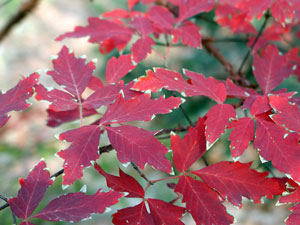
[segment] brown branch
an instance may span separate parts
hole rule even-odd
[[[133,167],[145,181],[148,182],[149,185],[153,185],[153,184],[145,175],[138,167],[135,163],[131,161],[131,164]]]
[[[40,0],[25,0],[18,12],[8,21],[4,27],[0,32],[0,42],[9,34],[13,27],[25,18],[37,5],[39,1]]]

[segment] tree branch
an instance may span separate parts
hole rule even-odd
[[[26,17],[37,5],[39,1],[40,0],[25,0],[17,14],[12,17],[6,24],[2,30],[0,32],[0,42],[9,34],[12,28]]]

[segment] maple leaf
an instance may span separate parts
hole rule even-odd
[[[92,90],[96,91],[97,89],[103,87],[104,85],[101,80],[97,77],[96,76],[92,76],[90,80],[88,85],[86,86]]]
[[[72,121],[80,118],[80,112],[79,108],[76,109],[68,111],[61,111],[57,112],[50,109],[47,110],[48,116],[47,126],[51,127],[55,127],[59,126],[64,123]],[[97,114],[97,111],[93,109],[83,109],[82,112],[82,118]]]
[[[205,121],[206,128],[205,133],[208,143],[211,144],[215,142],[215,140],[219,138],[221,134],[225,131],[226,127],[230,124],[230,120],[235,118],[236,117],[236,113],[232,105],[226,104],[219,104],[214,106],[210,109],[206,115],[207,119]]]
[[[100,136],[100,130],[98,126],[94,125],[88,125],[72,130],[60,134],[59,139],[64,140],[68,142],[73,142],[68,148],[57,153],[61,158],[65,160],[63,165],[64,169],[63,184],[65,185],[69,185],[75,182],[75,180],[82,178],[82,169],[91,165],[91,161],[95,161],[99,158],[98,149],[99,142]]]
[[[145,17],[137,16],[138,17],[134,17],[130,23],[130,25],[134,27],[144,38],[154,32],[154,29],[152,23],[150,19]]]
[[[146,206],[144,201],[133,207],[129,207],[119,210],[118,211],[118,212],[113,215],[113,221],[112,219],[113,224],[120,225],[136,224],[151,225],[155,225],[155,224],[152,217],[147,211]]]
[[[239,98],[247,98],[252,95],[257,95],[257,92],[256,94],[255,90],[239,86],[235,85],[230,79],[226,79],[225,85],[226,89],[227,96]]]
[[[171,135],[171,148],[173,151],[173,161],[176,168],[181,172],[185,171],[197,160],[206,152],[206,147],[205,130],[204,119],[199,117],[196,127],[189,127],[187,134],[181,139],[179,135]]]
[[[180,39],[181,39],[183,44],[185,44],[193,48],[201,48],[201,34],[199,33],[199,29],[197,25],[189,21],[185,21],[181,26],[176,28],[173,31],[174,36],[175,34],[175,38],[174,42],[177,43],[179,38]]]
[[[300,167],[299,163],[300,157],[300,147],[298,142],[299,136],[295,133],[290,133],[286,136],[286,131],[282,128],[271,122],[263,120],[258,118],[257,121],[256,137],[254,141],[254,148],[260,149],[260,154],[265,160],[272,161],[273,166],[282,172],[290,174],[298,182],[300,178]]]
[[[145,91],[150,90],[154,92],[158,91],[162,88],[167,88],[165,89],[181,92],[189,92],[189,91],[192,87],[193,86],[185,82],[180,73],[162,68],[154,68],[155,72],[154,72],[150,70],[147,71],[147,75],[144,77],[139,77],[137,81],[134,85],[133,88],[134,90]]]
[[[37,84],[39,76],[40,75],[36,73],[32,73],[29,77],[23,79],[23,80],[19,81],[17,85],[5,93],[0,93],[0,128],[4,126],[9,119],[11,117],[7,114],[12,111],[19,111],[27,109],[30,105],[30,104],[26,102],[33,94],[33,92],[32,88]]]
[[[181,4],[179,6],[179,16],[178,21],[180,22],[198,14],[202,12],[207,12],[212,10],[214,6],[215,2],[214,0],[181,0]]]
[[[191,96],[203,95],[210,98],[214,100],[218,103],[222,103],[225,101],[226,97],[226,90],[225,86],[222,82],[218,81],[211,77],[206,78],[204,75],[193,72],[186,70],[184,70],[185,75],[190,78],[193,85],[193,92]]]
[[[176,206],[158,199],[153,199],[149,198],[148,200],[147,198],[147,204],[148,203],[152,218],[153,218],[154,224],[169,224],[180,225],[184,225],[184,224],[180,219],[185,211],[186,210],[182,207]]]
[[[269,104],[269,100],[267,95],[264,95],[262,96],[259,95],[255,97],[255,99],[252,104],[250,108],[250,113],[254,116],[264,113],[270,110],[271,110],[271,108]]]
[[[251,23],[248,21],[247,16],[247,12],[243,12],[239,9],[234,6],[230,5],[231,4],[227,2],[221,1],[225,3],[223,4],[218,4],[214,14],[216,14],[215,19],[218,23],[224,27],[229,27],[231,30],[233,34],[238,33],[251,33],[256,34],[257,32]]]
[[[73,96],[66,92],[56,89],[49,91],[42,85],[40,84],[35,87],[35,89],[36,93],[35,98],[40,101],[41,100],[46,100],[50,102],[49,109],[55,111],[67,111],[76,109],[78,107],[78,103],[76,101]]]
[[[267,195],[268,198],[272,198],[274,194],[275,195],[280,195],[285,190],[279,183],[275,178],[266,178],[269,172],[260,173],[250,169],[251,163],[243,164],[239,162],[227,162],[223,161],[199,170],[191,172],[198,176],[210,187],[218,191],[222,195],[227,197],[229,202],[240,207],[242,206],[241,201],[243,196],[249,199],[253,199],[255,203],[260,203],[260,197]]]
[[[257,82],[265,94],[270,92],[275,88],[290,74],[289,69],[285,66],[285,62],[286,58],[283,56],[279,55],[279,52],[276,46],[272,45],[269,45],[262,53],[262,57],[259,57],[258,54],[254,54],[254,61],[253,63],[254,75]]]
[[[183,202],[186,202],[186,208],[195,220],[197,224],[209,225],[213,224],[224,225],[228,225],[233,223],[233,217],[227,214],[225,207],[221,204],[218,193],[214,191],[209,187],[207,185],[188,176],[181,176],[178,183],[175,188],[175,192],[180,192],[183,196]]]
[[[34,215],[34,218],[40,218],[45,220],[54,222],[61,221],[78,222],[84,219],[90,218],[92,213],[103,213],[106,208],[119,202],[117,200],[123,196],[123,194],[116,192],[112,191],[106,192],[101,192],[101,188],[93,195],[87,195],[81,192],[75,193],[70,193],[59,197],[53,200],[41,211]]]
[[[166,159],[165,155],[168,151],[166,147],[162,144],[157,139],[153,137],[154,132],[150,132],[143,129],[128,125],[125,125],[117,127],[105,127],[110,141],[112,145],[117,151],[117,156],[121,163],[126,163],[132,161],[141,168],[144,169],[145,164],[147,163],[157,169],[167,173],[171,173],[171,163]]]
[[[115,102],[109,107],[104,115],[101,120],[101,124],[110,123],[118,123],[134,121],[138,120],[147,121],[151,120],[153,117],[153,115],[170,113],[172,109],[178,108],[183,101],[181,98],[171,97],[165,100],[164,95],[157,99],[152,99],[146,95],[142,95],[138,97],[130,99],[126,101],[120,93]]]
[[[22,219],[26,220],[30,217],[33,212],[37,207],[44,196],[47,189],[53,182],[50,178],[50,173],[46,169],[46,164],[44,161],[40,161],[29,174],[25,179],[21,178],[19,181],[21,188],[19,189],[17,197],[11,198],[8,201],[13,214]],[[28,224],[28,222],[25,223]]]
[[[272,120],[276,122],[277,124],[286,128],[292,131],[295,131],[300,134],[300,112],[296,104],[293,104],[289,103],[288,98],[286,98],[278,96],[269,96],[270,103],[272,107],[277,113],[276,115],[272,115]]]
[[[75,27],[74,31],[62,35],[55,39],[56,41],[60,41],[66,38],[77,38],[89,36],[89,42],[94,43],[99,43],[99,44],[105,41],[110,40],[112,41],[114,46],[123,46],[127,44],[130,40],[132,35],[133,35],[133,31],[131,29],[124,27],[117,23],[112,21],[105,20],[95,17],[92,17],[88,18],[88,26],[84,27],[79,26]]]
[[[161,6],[152,6],[149,11],[149,18],[153,23],[155,26],[164,31],[168,32],[173,29],[173,24],[175,23],[175,19],[173,15],[168,9]]]
[[[229,126],[228,128],[233,130],[232,131],[228,139],[229,140],[231,141],[230,147],[232,154],[233,157],[237,157],[243,154],[244,151],[248,148],[249,144],[249,142],[254,140],[254,133],[255,125],[254,121],[250,118],[249,117],[245,117],[237,120],[232,121]]]
[[[119,58],[113,57],[108,61],[106,68],[106,80],[108,84],[117,82],[119,80],[128,73],[136,67],[132,65],[131,55],[130,54],[128,55],[121,55]]]
[[[239,0],[237,4],[236,5],[238,8],[247,13],[248,17],[249,18],[253,18],[251,17],[257,16],[258,19],[262,16],[264,11],[265,11],[271,6],[272,2],[272,0]]]
[[[146,38],[141,38],[136,41],[132,46],[131,50],[133,55],[133,58],[134,62],[138,63],[147,57],[147,54],[151,53],[152,49],[152,46],[155,45],[155,41],[152,38],[148,37],[144,37]]]
[[[69,49],[64,45],[59,53],[57,59],[53,60],[54,71],[48,71],[47,74],[51,76],[56,83],[64,87],[64,89],[72,94],[79,100],[81,99],[81,95],[89,83],[90,80],[95,69],[95,66],[93,62],[86,64],[85,59],[80,58],[76,58],[73,53],[69,53]]]
[[[155,74],[151,71],[147,71],[147,76],[139,78],[133,87],[134,90],[145,91],[150,89],[152,91],[157,91],[163,88],[168,90],[177,91],[187,96],[194,96],[203,95],[212,99],[219,103],[223,103],[226,98],[226,90],[225,86],[222,82],[218,81],[211,77],[205,78],[202,74],[198,74],[187,70],[184,70],[185,75],[191,79],[191,84],[185,82],[180,73],[173,71],[168,70],[161,68],[155,68]]]
[[[294,6],[292,2],[288,0],[276,0],[278,1],[274,1],[271,7],[271,11],[272,15],[275,19],[277,19],[280,24],[290,23],[292,20],[294,16]]]
[[[130,193],[125,197],[133,198],[140,197],[138,198],[143,198],[145,194],[144,190],[140,184],[132,177],[123,172],[120,168],[119,171],[119,177],[117,176],[111,175],[107,173],[96,163],[94,166],[97,171],[106,178],[107,186],[115,190],[116,191],[122,192],[126,192]]]
[[[104,86],[100,88],[99,88],[91,95],[85,100],[84,100],[82,104],[85,109],[95,109],[99,108],[104,105],[108,105],[112,103],[117,98],[120,93],[121,89],[124,96],[125,100],[128,100],[134,97],[138,97],[142,95],[146,95],[144,93],[132,90],[131,89],[134,83],[132,82],[129,83],[125,85],[121,82],[118,82],[118,83],[111,85]]]

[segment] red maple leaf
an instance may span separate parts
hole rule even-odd
[[[230,120],[235,118],[236,117],[236,113],[232,105],[226,104],[219,104],[214,106],[210,109],[206,115],[207,118],[205,122],[206,128],[205,133],[207,140],[209,144],[213,144],[220,136],[225,130],[230,123]]]
[[[153,23],[155,26],[156,27],[167,33],[169,33],[173,28],[173,24],[175,23],[175,19],[173,15],[168,9],[161,6],[152,6],[149,11],[149,18]]]
[[[254,56],[253,68],[254,70],[254,75],[257,82],[263,91],[265,93],[269,93],[275,88],[290,74],[289,69],[287,69],[284,56],[279,55],[279,52],[276,46],[272,45],[270,45],[262,52],[262,56],[260,58],[257,53]]]
[[[232,121],[229,126],[228,128],[232,130],[230,135],[228,139],[229,140],[231,141],[230,147],[232,154],[233,157],[237,157],[241,155],[248,147],[249,146],[249,142],[254,140],[254,133],[255,125],[254,121],[250,118],[249,117],[245,117],[237,120]]]
[[[269,96],[270,103],[272,107],[277,113],[278,114],[272,115],[272,120],[276,122],[277,124],[286,128],[292,131],[295,131],[300,134],[300,112],[296,104],[289,103],[288,98],[286,98],[278,96]]]
[[[221,204],[218,193],[214,191],[209,187],[205,184],[192,178],[188,176],[182,176],[179,181],[175,188],[175,192],[180,192],[183,196],[183,202],[186,202],[186,208],[195,220],[197,224],[209,225],[213,224],[224,225],[228,225],[233,223],[233,217],[227,214],[225,206]]]
[[[182,103],[182,99],[173,97],[166,99],[163,96],[157,99],[150,99],[150,97],[146,95],[142,95],[138,97],[130,99],[126,101],[120,93],[116,100],[108,109],[102,118],[101,121],[102,124],[109,123],[120,123],[134,121],[139,120],[148,121],[152,119],[153,115],[160,114],[170,113],[172,109],[178,108],[181,103]]]
[[[98,43],[100,44],[106,41],[110,41],[113,48],[116,47],[120,50],[124,48],[126,44],[130,41],[132,34],[133,36],[133,31],[128,28],[123,26],[116,22],[100,19],[96,17],[89,17],[88,20],[88,24],[86,27],[76,26],[73,32],[69,32],[58,37],[56,40],[59,41],[63,40],[65,38],[77,38],[89,36],[89,42],[94,43]]]
[[[51,76],[56,83],[62,86],[70,93],[75,96],[78,101],[81,99],[81,95],[89,83],[93,73],[95,66],[93,62],[86,64],[85,59],[80,58],[76,58],[73,53],[69,53],[69,49],[64,45],[59,54],[57,59],[53,60],[54,71],[49,71],[47,74]]]
[[[21,188],[19,189],[17,197],[11,198],[8,201],[13,214],[22,219],[27,220],[38,206],[40,202],[43,198],[45,193],[48,188],[53,182],[50,178],[50,173],[46,169],[46,164],[44,161],[40,161],[29,174],[26,179],[21,178],[19,182],[20,182]]]
[[[193,171],[192,173],[198,176],[210,187],[218,191],[222,196],[227,197],[229,202],[233,204],[242,207],[241,201],[243,196],[249,199],[253,199],[255,203],[260,203],[260,197],[267,195],[268,198],[272,198],[274,194],[275,195],[280,195],[286,189],[282,187],[276,178],[266,178],[269,172],[259,173],[250,169],[251,163],[245,164],[238,162],[220,162],[197,171]]]
[[[184,224],[180,219],[185,211],[186,210],[182,207],[176,206],[172,204],[162,201],[163,200],[153,199],[149,198],[148,200],[147,198],[147,204],[148,203],[152,218],[153,218],[154,224],[169,224],[180,225],[184,225]]]
[[[300,164],[298,163],[300,159],[300,147],[298,142],[299,136],[295,133],[290,133],[286,135],[287,132],[282,128],[271,122],[258,118],[257,121],[256,137],[254,141],[254,147],[258,149],[260,153],[265,160],[272,160],[272,165],[280,171],[290,174],[297,182],[300,178]]]
[[[17,85],[5,93],[0,93],[0,128],[6,124],[10,117],[8,113],[12,111],[19,111],[27,109],[31,104],[27,103],[26,101],[33,95],[33,91],[32,88],[37,84],[39,76],[40,75],[36,73],[32,73],[29,77],[23,79],[23,80],[19,81]]]
[[[199,29],[197,25],[190,21],[185,21],[185,22],[181,24],[181,26],[174,29],[173,28],[173,33],[175,37],[174,40],[175,38],[174,42],[177,43],[179,39],[181,39],[183,44],[185,44],[193,48],[201,48],[201,34],[199,33]]]
[[[91,166],[91,161],[95,161],[99,158],[98,149],[99,142],[100,138],[100,130],[98,126],[94,125],[88,125],[72,130],[60,134],[59,139],[64,140],[68,142],[73,142],[68,148],[57,153],[59,156],[65,160],[63,165],[64,169],[63,184],[65,185],[69,185],[73,183],[78,179],[82,178],[82,170],[86,167]]]
[[[101,188],[93,195],[87,195],[81,192],[75,193],[71,193],[64,195],[52,200],[43,210],[34,215],[34,218],[40,218],[45,220],[54,222],[61,221],[78,222],[84,219],[90,218],[92,213],[103,213],[106,208],[118,203],[118,199],[122,197],[123,194],[116,192],[111,191],[107,192],[101,192]]]
[[[202,12],[207,12],[212,10],[214,6],[215,2],[214,0],[181,0],[181,4],[179,6],[179,16],[178,21],[180,22],[198,14]]]
[[[107,186],[115,190],[116,191],[122,192],[126,192],[130,193],[125,197],[133,198],[140,197],[138,198],[143,198],[145,194],[144,190],[140,184],[132,177],[123,172],[120,168],[119,171],[119,177],[117,176],[111,175],[107,173],[96,163],[94,166],[97,171],[106,178]]]
[[[146,163],[156,168],[157,169],[167,173],[171,173],[171,163],[166,159],[165,155],[167,152],[167,148],[162,144],[157,139],[153,137],[154,133],[147,131],[143,129],[128,125],[124,125],[117,127],[106,127],[107,133],[112,146],[116,149],[118,158],[122,163],[126,163],[131,161],[143,169]]]
[[[196,127],[189,127],[187,134],[186,134],[182,140],[179,135],[171,135],[171,148],[173,151],[173,160],[175,167],[180,171],[178,172],[183,172],[187,170],[190,166],[204,154],[206,150],[206,145],[205,130],[204,119],[199,117]]]
[[[36,93],[35,98],[40,101],[42,100],[46,100],[50,102],[49,109],[55,111],[68,111],[76,109],[78,106],[78,104],[76,100],[73,96],[66,92],[56,89],[49,91],[42,85],[40,84],[35,87],[35,89]]]
[[[129,55],[122,55],[118,58],[112,57],[108,62],[106,66],[106,80],[108,84],[117,82],[118,81],[124,76],[136,67],[134,66],[133,66],[131,58],[132,57],[129,53]]]
[[[123,208],[125,209],[118,210],[118,212],[113,215],[113,221],[112,219],[113,224],[118,225],[138,224],[149,225],[155,225],[155,224],[152,217],[147,211],[146,206],[144,201],[139,204],[135,206],[131,207]]]
[[[146,38],[141,38],[136,41],[132,46],[131,50],[133,55],[133,58],[134,62],[138,63],[147,57],[147,54],[151,53],[152,49],[152,46],[155,45],[155,41],[152,38],[148,37],[144,37]]]
[[[135,17],[131,20],[130,25],[134,27],[141,35],[145,37],[149,35],[154,32],[154,29],[152,23],[149,19],[149,18],[138,16],[136,17]]]

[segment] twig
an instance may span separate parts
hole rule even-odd
[[[271,16],[270,12],[268,11],[270,10],[268,10],[265,15],[265,19],[263,24],[260,29],[255,39],[248,50],[238,70],[238,74],[241,74],[242,72],[242,70],[246,62],[250,55],[250,54],[253,50],[255,46],[262,34],[267,24],[268,20]]]
[[[40,0],[27,0],[26,2],[25,0],[17,14],[15,15],[11,18],[0,32],[0,42],[8,35],[12,28],[26,17],[37,5],[39,1]]]
[[[204,47],[207,51],[209,53],[215,57],[224,67],[227,72],[229,72],[229,73],[231,77],[235,77],[236,73],[232,64],[228,61],[227,60],[222,54],[218,48],[217,48],[212,44],[213,40],[208,38],[206,39],[202,39],[202,43]]]
[[[1,199],[6,202],[6,204],[0,207],[0,210],[7,208],[9,206],[8,199],[5,197],[1,195],[0,194],[0,199]],[[16,225],[17,225],[16,217],[12,211],[11,211],[13,219],[13,224]]]
[[[153,185],[153,184],[144,174],[138,167],[135,163],[131,161],[131,164],[133,167],[139,174],[143,179],[147,181],[149,185]]]

